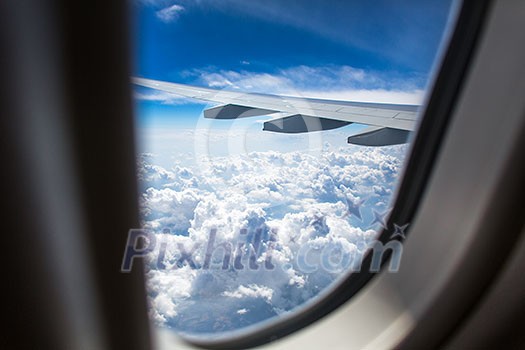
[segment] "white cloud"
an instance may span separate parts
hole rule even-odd
[[[172,22],[176,20],[179,16],[181,12],[185,9],[183,6],[176,4],[169,6],[162,9],[156,12],[156,16],[162,21],[166,23]]]
[[[260,286],[256,284],[251,284],[247,286],[241,285],[235,290],[231,292],[224,292],[223,295],[231,298],[235,298],[239,299],[247,297],[254,298],[262,298],[269,302],[271,301],[273,294],[273,290],[269,288],[264,286]]]
[[[303,152],[260,152],[219,158],[203,168],[188,168],[177,166],[167,169],[151,164],[155,158],[145,156],[140,163],[140,178],[152,187],[144,189],[141,203],[144,225],[157,234],[157,249],[148,263],[147,282],[151,316],[156,323],[184,331],[205,332],[235,329],[293,309],[316,295],[351,268],[364,252],[376,233],[374,227],[370,227],[372,209],[384,210],[389,200],[402,164],[406,146],[397,146],[381,148],[346,147],[342,149],[334,149],[328,145],[323,153],[313,156]],[[222,270],[225,250],[217,249],[210,259],[210,269],[202,269],[206,259],[205,252],[213,229],[217,229],[215,246],[230,244],[233,249],[240,243],[251,241],[258,229],[262,237],[260,248],[255,257],[258,269],[250,269],[249,251],[244,251],[240,261],[244,269],[232,268],[233,257],[228,268]],[[346,215],[346,198],[351,200],[368,199],[362,208],[363,220]],[[188,264],[178,266],[182,247],[187,251],[194,249],[193,261],[202,268],[193,269]],[[162,261],[166,268],[158,269],[158,249],[163,243],[166,248]],[[274,266],[274,270],[263,267],[268,256]],[[201,320],[188,323],[189,318]],[[161,233],[168,227],[171,233]],[[221,319],[219,323],[210,320]]]

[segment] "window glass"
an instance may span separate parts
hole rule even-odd
[[[348,144],[347,138],[371,126],[355,123],[329,130],[304,133],[281,133],[262,130],[265,122],[288,115],[276,114],[226,120],[203,118],[203,111],[218,104],[183,97],[163,91],[134,86],[135,97],[142,234],[147,238],[146,272],[149,313],[154,324],[185,333],[214,333],[235,330],[292,312],[300,305],[313,300],[336,281],[359,268],[360,260],[384,225],[409,146],[405,144],[372,147]],[[355,1],[133,0],[135,63],[134,76],[235,92],[251,92],[333,100],[415,105],[422,103],[431,70],[449,15],[450,1]],[[326,103],[323,108],[332,112],[341,110],[342,105]],[[402,235],[408,223],[399,223],[399,231]]]

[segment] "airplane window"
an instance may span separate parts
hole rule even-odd
[[[331,287],[360,268],[363,256],[373,248],[379,232],[388,225],[387,219],[417,123],[417,116],[449,17],[451,1],[349,1],[133,0],[135,61],[134,83],[142,227],[131,229],[122,268],[129,271],[135,258],[145,258],[149,312],[153,324],[185,334],[217,334],[239,330],[289,315],[329,293]],[[397,222],[392,239],[400,244],[411,223]],[[403,256],[394,254],[389,269],[394,273]]]

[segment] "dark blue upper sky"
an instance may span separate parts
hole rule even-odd
[[[426,74],[430,69],[446,23],[451,0],[409,1],[381,0],[353,1],[331,1],[311,0],[305,1],[213,0],[187,1],[142,0],[135,4],[135,34],[136,74],[152,78],[181,80],[180,72],[188,69],[213,66],[219,69],[235,70],[247,68],[242,62],[249,62],[251,71],[267,71],[299,65],[318,66],[329,64],[344,65],[378,71],[391,71],[401,74]],[[166,10],[163,18],[161,10],[175,6],[170,13]]]

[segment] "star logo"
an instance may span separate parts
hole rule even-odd
[[[405,238],[406,240],[406,232],[405,232],[407,228],[410,224],[408,223],[404,225],[400,226],[394,223],[394,233],[390,236],[390,240],[391,239],[399,237],[404,240]]]
[[[345,202],[347,209],[343,217],[351,216],[352,215],[359,219],[361,221],[362,221],[361,206],[365,203],[367,199],[361,199],[357,201],[350,201],[346,196],[345,198]]]
[[[370,227],[377,223],[384,229],[387,229],[388,226],[387,225],[386,219],[391,210],[392,209],[387,209],[387,210],[383,212],[379,212],[374,209],[372,211],[374,216],[373,221],[369,224]]]

